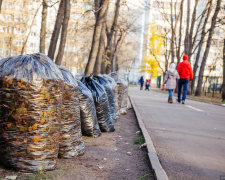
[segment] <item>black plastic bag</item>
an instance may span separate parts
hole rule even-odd
[[[118,99],[118,91],[117,84],[113,78],[108,75],[104,74],[103,76],[110,84],[113,91],[113,99],[115,107],[116,119],[117,120],[119,119],[120,111],[119,112]]]
[[[42,54],[38,53],[38,54],[16,56],[0,60],[0,141],[0,157],[3,164],[9,167],[22,171],[50,170],[55,168],[58,155],[58,151],[60,128],[63,78],[60,71],[50,58]]]
[[[77,80],[79,88],[79,94],[80,106],[80,110],[81,124],[82,134],[85,135],[95,137],[97,137],[101,135],[101,133],[98,122],[96,113],[95,104],[92,95],[91,91],[84,85],[81,81]]]
[[[79,95],[78,90],[78,85],[72,74],[69,70],[64,67],[60,66],[58,66],[63,76],[64,80],[63,94],[62,103],[62,108],[61,129],[61,133],[59,145],[59,157],[62,158],[71,158],[79,155],[84,154],[84,143],[82,139],[81,127],[80,116]]]
[[[110,114],[114,122],[116,122],[117,118],[116,120],[116,112],[114,100],[114,97],[112,88],[109,82],[101,75],[98,76],[94,75],[93,74],[92,78],[102,85],[104,88],[106,92],[107,96],[110,110]]]
[[[113,123],[113,120],[110,114],[110,112],[107,95],[105,91],[103,86],[102,86],[97,82],[91,78],[89,77],[83,77],[81,80],[85,85],[92,93],[93,98],[95,103],[96,111],[97,116],[99,125],[102,132],[111,132],[115,131]]]

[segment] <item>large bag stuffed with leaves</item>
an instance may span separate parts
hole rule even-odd
[[[63,76],[64,80],[63,92],[62,105],[61,131],[60,137],[59,148],[59,157],[64,158],[72,158],[72,157],[80,155],[84,153],[84,143],[82,139],[81,127],[80,116],[79,95],[78,90],[78,85],[72,74],[69,70],[62,66],[58,66]]]
[[[118,91],[117,84],[113,78],[108,75],[104,74],[103,76],[110,84],[113,91],[113,100],[115,108],[116,118],[117,121],[119,118],[120,113],[118,103]]]
[[[113,120],[110,114],[110,109],[109,107],[107,95],[104,89],[104,87],[90,77],[83,77],[81,80],[85,85],[92,93],[93,98],[95,103],[96,111],[97,116],[99,125],[102,132],[112,132],[116,129],[114,129]]]
[[[118,90],[118,103],[120,114],[126,114],[127,109],[127,105],[128,91],[128,82],[124,80],[121,78],[119,78],[118,74],[114,72],[110,73],[109,76],[110,76],[116,81]]]
[[[81,81],[77,80],[79,88],[79,92],[80,108],[80,112],[81,124],[82,134],[85,135],[93,137],[97,137],[101,135],[101,133],[98,122],[96,113],[95,104],[92,95],[91,91],[84,85]]]
[[[95,75],[94,74],[92,78],[103,86],[106,92],[109,104],[109,106],[110,114],[114,122],[116,122],[116,112],[114,100],[114,96],[112,88],[110,83],[101,75],[97,76]]]
[[[22,55],[0,60],[0,141],[0,157],[3,164],[9,167],[22,171],[50,170],[55,168],[58,155],[59,138],[60,130],[62,94],[63,77],[60,71],[54,63],[45,55],[38,53],[39,54]]]

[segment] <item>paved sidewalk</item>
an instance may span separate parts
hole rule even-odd
[[[150,91],[141,91],[136,87],[129,87],[129,93],[135,104],[136,108],[143,120],[145,126],[148,132],[151,137],[161,163],[170,180],[220,180],[221,175],[225,177],[225,108],[219,106],[193,101],[187,100],[185,105],[176,103],[172,104],[167,104],[167,95],[161,93]]]

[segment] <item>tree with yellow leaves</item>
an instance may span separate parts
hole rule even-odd
[[[146,49],[145,55],[143,60],[145,64],[141,66],[140,65],[141,72],[146,72],[150,74],[151,74],[152,79],[153,78],[157,76],[157,72],[161,72],[162,70],[161,66],[160,65],[160,57],[162,53],[163,43],[163,38],[161,35],[160,31],[157,30],[157,26],[156,25],[152,25],[151,27],[150,25],[150,35],[146,38],[149,38],[147,42],[148,42]]]

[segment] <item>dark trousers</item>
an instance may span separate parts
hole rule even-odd
[[[140,83],[140,90],[143,90],[143,87],[144,83]]]
[[[183,86],[183,90],[182,101],[184,101],[185,101],[187,93],[188,86],[189,80],[190,79],[179,79],[178,84],[178,102],[180,102],[181,100],[181,91]]]

